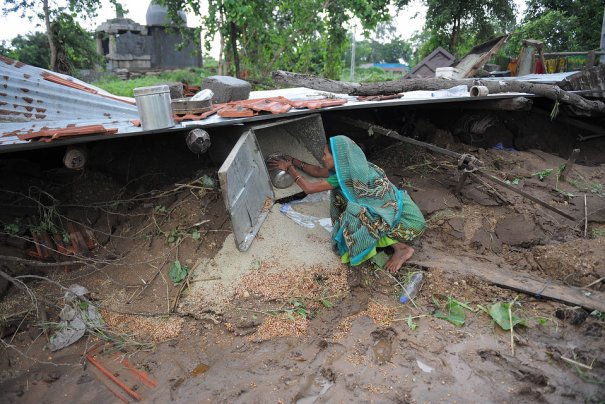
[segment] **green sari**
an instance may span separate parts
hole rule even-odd
[[[425,228],[425,221],[421,212],[406,192],[399,189],[389,181],[383,170],[368,161],[363,152],[352,140],[345,136],[336,136],[329,139],[333,157],[338,185],[331,193],[331,217],[333,225],[332,240],[341,255],[342,261],[357,265],[370,258],[376,254],[376,247],[385,247],[401,241],[410,241],[422,234]]]

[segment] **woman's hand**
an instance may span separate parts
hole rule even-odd
[[[269,160],[267,164],[271,168],[278,168],[284,171],[288,171],[288,170],[292,165],[292,161],[290,160],[279,160],[271,159],[273,160]]]

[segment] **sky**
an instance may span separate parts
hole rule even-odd
[[[397,34],[404,39],[410,39],[414,32],[421,30],[424,23],[426,12],[421,0],[411,0],[409,5],[395,17],[397,30]],[[9,41],[18,35],[24,35],[31,32],[44,30],[36,18],[31,22],[26,19],[21,18],[18,14],[11,14],[7,16],[1,15],[0,20],[2,27],[0,31],[0,41],[4,40]],[[136,22],[144,25],[146,21],[146,11],[150,1],[140,0],[122,0],[121,2],[128,12],[126,17],[130,18]],[[86,21],[80,20],[80,24],[91,31],[103,22],[111,18],[115,18],[115,10],[110,4],[108,0],[101,0],[101,8],[96,18]],[[199,25],[199,20],[193,15],[188,15],[188,26],[194,26]],[[211,56],[218,57],[218,38],[216,44],[211,52]],[[515,0],[519,9],[524,10],[524,0]],[[358,39],[362,39],[361,34],[357,34]],[[3,6],[4,6],[4,0],[0,0]]]

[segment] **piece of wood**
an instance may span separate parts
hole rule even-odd
[[[605,103],[597,100],[590,100],[574,93],[565,91],[556,85],[532,83],[527,81],[509,80],[491,80],[471,79],[449,80],[441,78],[427,78],[405,79],[374,83],[359,83],[343,82],[307,75],[282,71],[274,71],[271,76],[275,82],[294,87],[307,87],[315,90],[349,94],[357,96],[364,95],[398,94],[404,92],[419,90],[432,91],[451,88],[460,85],[465,85],[469,88],[475,85],[487,86],[490,94],[512,92],[532,94],[575,107],[589,113],[605,114]]]
[[[443,154],[456,159],[460,159],[460,154],[431,144],[400,135],[397,131],[385,128],[368,122],[350,118],[344,116],[334,115],[333,119],[352,126],[363,129],[404,142],[431,150],[441,154]]]
[[[464,103],[464,109],[485,110],[508,111],[528,111],[532,110],[533,102],[531,99],[520,96],[508,99],[492,100],[484,97],[476,101],[469,101]],[[440,106],[441,109],[460,109],[461,105],[457,104],[453,105],[445,104]]]
[[[477,169],[474,173],[484,178],[521,195],[526,198],[570,220],[575,221],[576,218],[561,210],[553,206],[552,206],[536,197],[501,180],[483,172]]]
[[[455,192],[456,195],[459,195],[469,175],[469,173],[464,171],[464,172],[461,174],[456,187]]]
[[[587,293],[586,289],[565,285],[560,282],[514,272],[506,268],[507,264],[503,262],[500,266],[490,261],[486,262],[475,260],[471,257],[463,256],[456,256],[446,257],[431,248],[423,248],[422,252],[426,259],[421,258],[409,263],[428,268],[440,268],[449,272],[454,272],[477,276],[487,282],[496,285],[521,292],[531,296],[559,301],[570,305],[583,307],[589,310],[597,310],[605,313],[605,293],[591,290]],[[439,258],[429,258],[439,256]]]
[[[560,174],[560,177],[559,177],[561,181],[566,181],[566,177],[568,173],[570,173],[577,158],[580,153],[580,149],[573,149],[573,150],[569,158],[565,164],[565,168],[563,170]]]

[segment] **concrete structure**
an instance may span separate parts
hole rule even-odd
[[[107,58],[109,69],[113,71],[120,69],[138,72],[176,68],[198,67],[202,66],[201,50],[196,48],[195,44],[190,44],[182,50],[177,50],[177,45],[182,41],[181,34],[169,32],[168,28],[171,24],[166,7],[155,4],[152,0],[146,14],[147,25],[141,25],[128,18],[119,15],[96,28],[95,32],[96,36],[97,52]],[[179,15],[186,25],[186,14],[182,11]]]
[[[232,101],[243,100],[248,99],[251,89],[251,84],[243,80],[228,76],[211,76],[205,78],[203,82],[202,88],[211,90],[214,94],[212,101],[215,104],[226,103]]]

